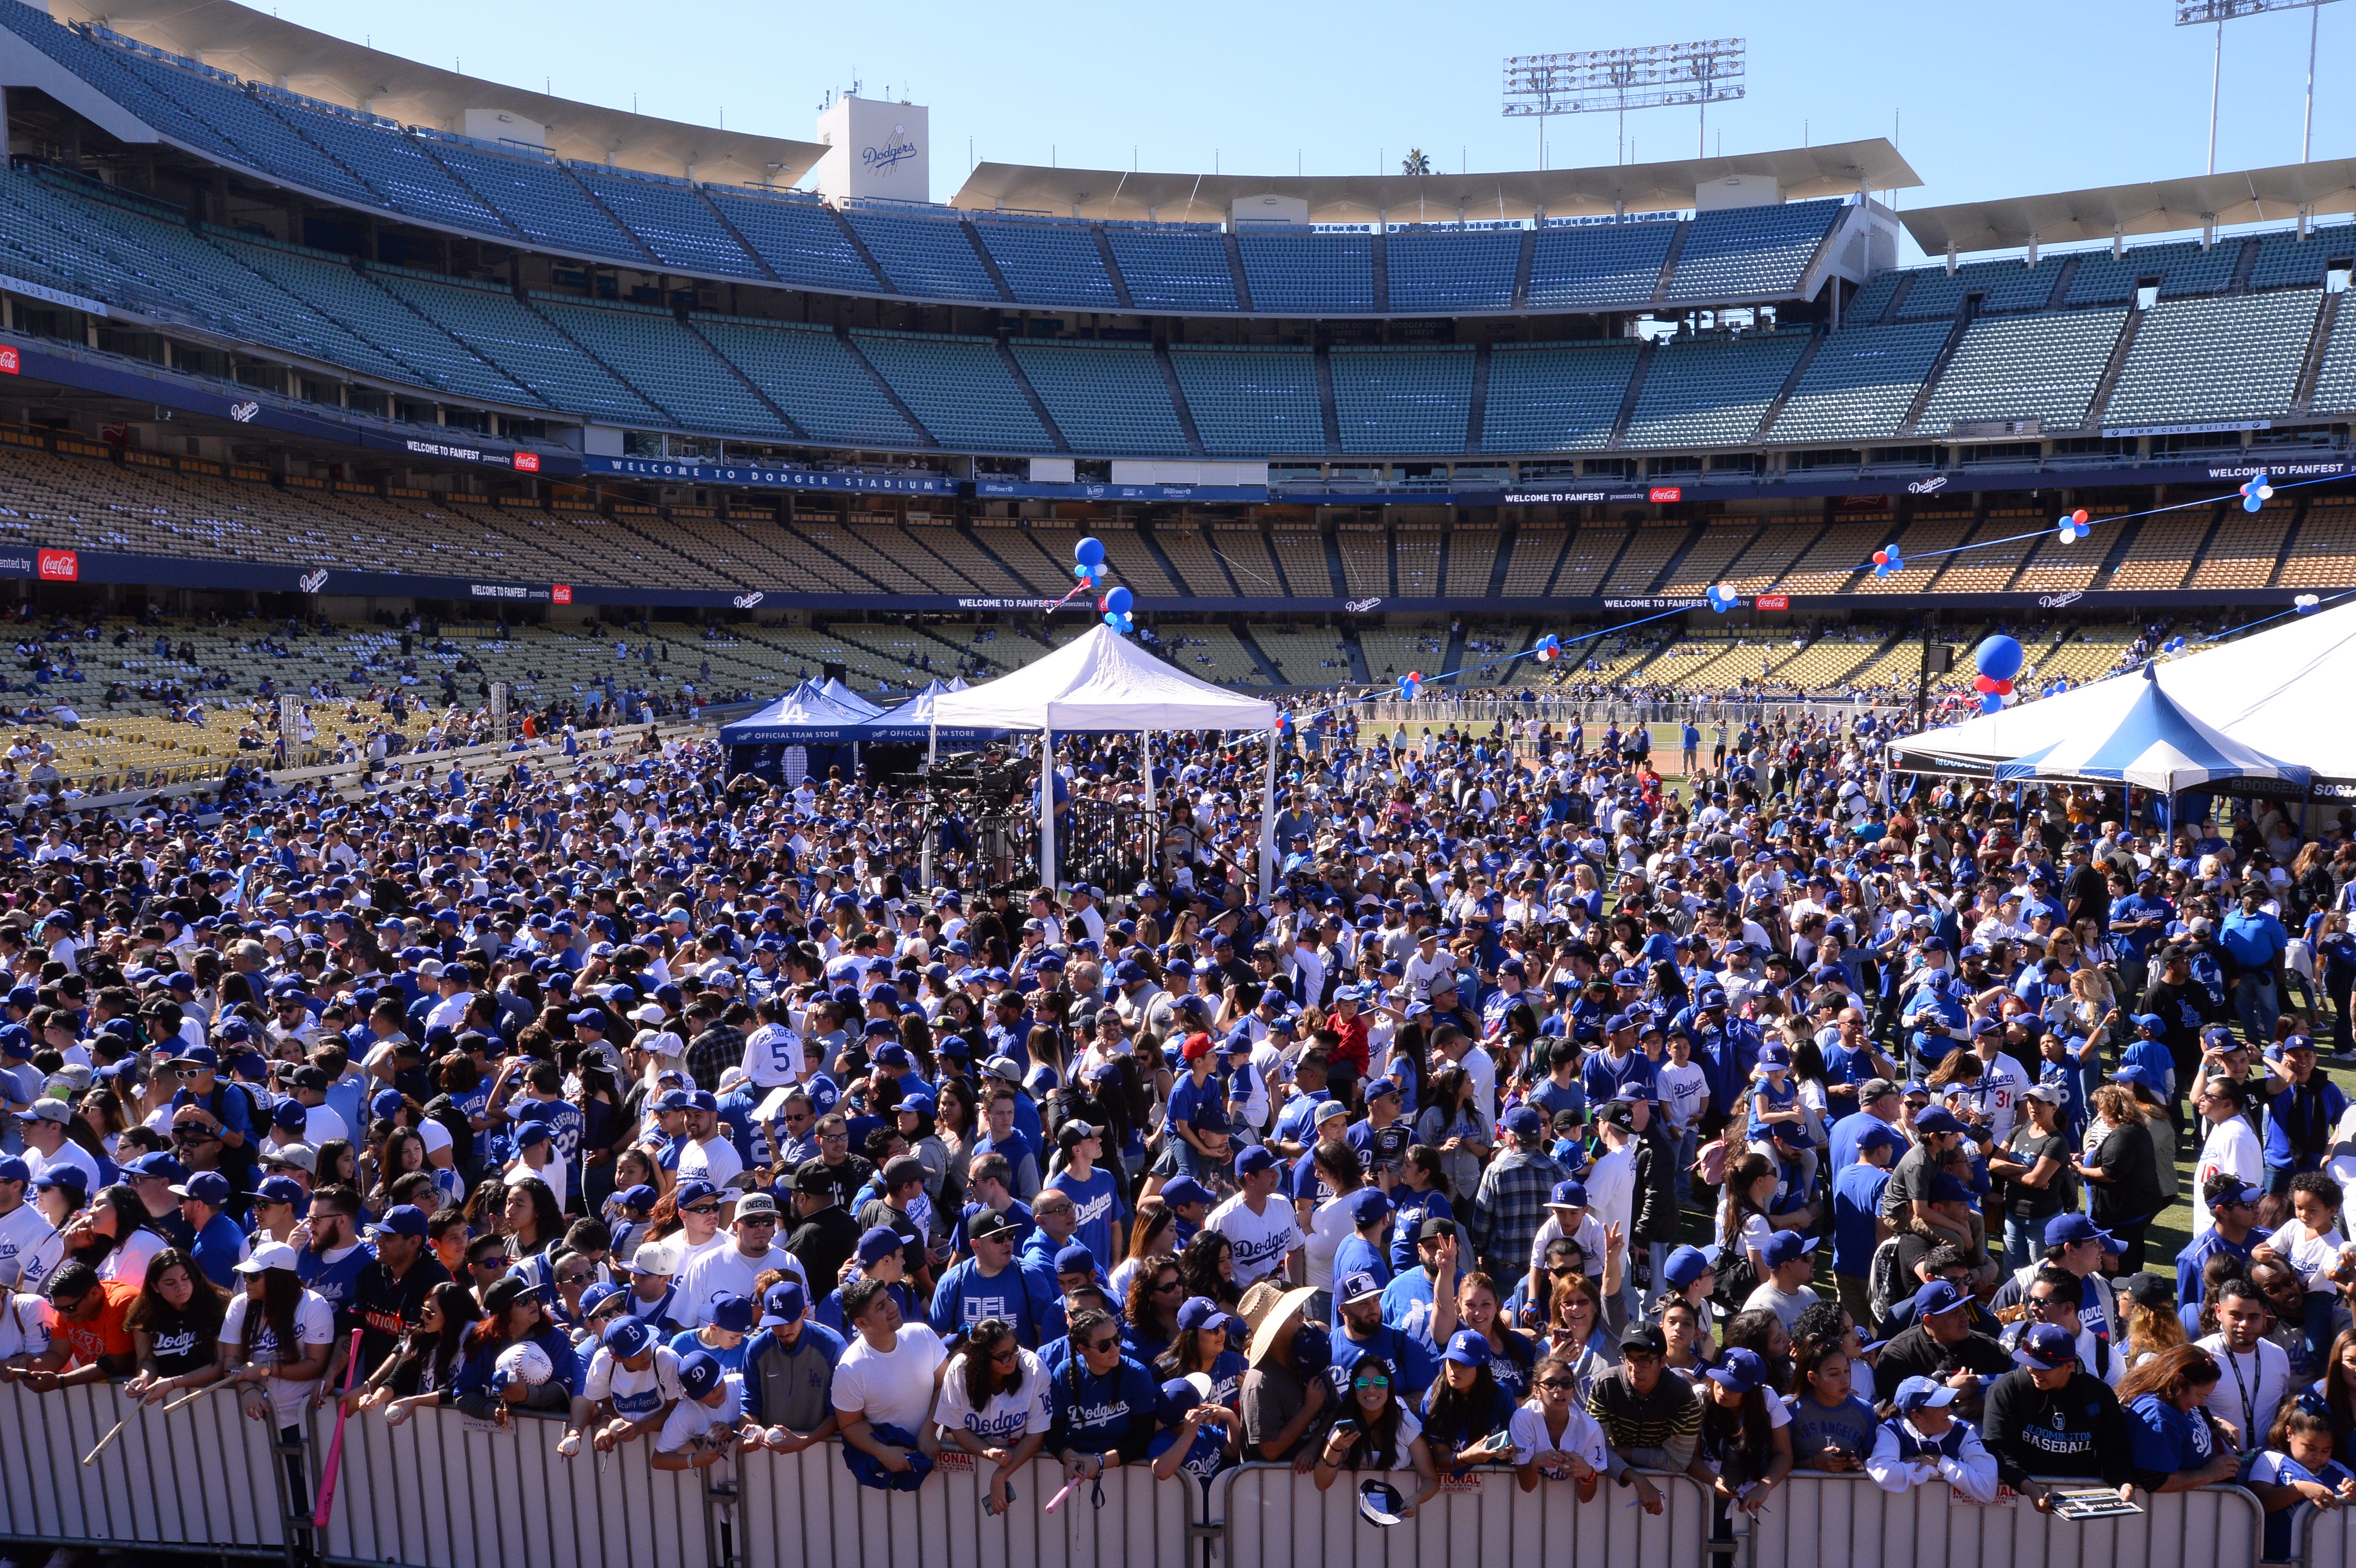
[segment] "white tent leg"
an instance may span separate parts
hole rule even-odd
[[[937,722],[928,725],[927,766],[925,795],[925,817],[927,824],[923,832],[921,842],[920,881],[927,891],[934,885],[934,829],[930,825],[932,815],[932,786],[930,772],[937,758]]]
[[[1279,751],[1280,731],[1272,725],[1269,731],[1268,758],[1261,801],[1260,837],[1259,898],[1262,902],[1272,902],[1276,862],[1275,786]]]
[[[1054,793],[1054,739],[1052,730],[1042,730],[1042,792],[1041,884],[1052,893],[1055,886],[1056,856]]]

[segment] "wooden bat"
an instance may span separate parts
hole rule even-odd
[[[165,1404],[161,1408],[162,1413],[166,1413],[178,1410],[220,1390],[237,1386],[226,1380],[214,1382]]]
[[[144,1403],[137,1403],[103,1435],[97,1444],[81,1460],[82,1467],[90,1467],[120,1434],[132,1417],[144,1413],[147,1406]]]
[[[348,1408],[345,1401],[339,1400],[337,1415],[329,1450],[323,1468],[314,1524],[316,1529],[327,1528],[338,1472]],[[356,1381],[362,1330],[355,1328],[350,1337],[343,1393],[348,1397]]]

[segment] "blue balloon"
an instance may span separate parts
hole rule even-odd
[[[1107,612],[1102,616],[1103,624],[1118,632],[1120,628],[1121,616],[1114,613]]]
[[[1092,567],[1101,564],[1106,559],[1106,548],[1100,540],[1093,537],[1086,537],[1079,540],[1075,548],[1075,560],[1080,563]]]
[[[1984,714],[1993,714],[2001,710],[2006,703],[2002,694],[1994,692],[1981,694],[1981,704]]]
[[[1133,597],[1130,590],[1123,586],[1116,586],[1107,595],[1104,603],[1107,609],[1118,613],[1125,614],[1132,608]]]
[[[1986,638],[1975,650],[1975,664],[1979,673],[1997,681],[2010,680],[2019,671],[2025,661],[2025,653],[2020,644],[2010,636],[1999,634]]]
[[[2261,497],[2254,494],[2244,495],[2243,506],[2245,512],[2255,513],[2262,510],[2265,503]]]
[[[1085,581],[1090,580],[1091,574],[1089,567],[1085,564],[1075,565],[1074,571],[1076,579]]]

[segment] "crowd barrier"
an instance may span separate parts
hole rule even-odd
[[[1451,1568],[1514,1563],[1557,1568],[1710,1568],[1728,1558],[1748,1568],[2257,1568],[2264,1519],[2254,1496],[2231,1487],[2153,1497],[2135,1518],[2072,1523],[2017,1504],[1988,1508],[1956,1500],[1944,1485],[1887,1494],[1863,1477],[1794,1474],[1738,1535],[1713,1545],[1710,1495],[1687,1476],[1655,1476],[1667,1506],[1655,1517],[1608,1482],[1585,1504],[1564,1484],[1522,1492],[1510,1470],[1483,1469],[1451,1480],[1415,1518],[1386,1531],[1361,1519],[1352,1477],[1322,1493],[1288,1466],[1246,1465],[1204,1488],[1188,1478],[1157,1481],[1142,1465],[1108,1471],[1101,1490],[1078,1485],[1053,1515],[1044,1507],[1062,1483],[1059,1466],[1043,1460],[1018,1475],[1015,1505],[1001,1518],[983,1509],[983,1477],[956,1453],[913,1495],[858,1488],[831,1443],[788,1456],[758,1452],[699,1471],[655,1471],[645,1441],[610,1456],[557,1456],[558,1422],[531,1416],[493,1430],[449,1410],[424,1410],[396,1429],[377,1415],[348,1422],[338,1485],[317,1552],[328,1563],[425,1568]],[[273,1434],[222,1394],[170,1413],[137,1408],[110,1385],[87,1385],[44,1396],[0,1384],[0,1540],[59,1546],[199,1550],[210,1555],[280,1558],[289,1547]],[[2311,1519],[2305,1561],[2317,1568],[2356,1563],[2356,1512]],[[335,1425],[333,1405],[311,1416],[302,1462],[315,1485]],[[124,1431],[91,1467],[80,1460],[126,1414]]]

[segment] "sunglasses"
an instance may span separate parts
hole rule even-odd
[[[1099,1355],[1108,1353],[1116,1349],[1119,1341],[1116,1337],[1090,1342],[1084,1347],[1087,1353]]]
[[[775,1215],[748,1215],[735,1221],[741,1227],[767,1228],[775,1229],[779,1222]]]
[[[720,1205],[715,1201],[712,1202],[701,1202],[689,1206],[682,1211],[702,1215],[715,1215],[719,1212]]]
[[[1152,1291],[1155,1295],[1177,1293],[1183,1289],[1183,1281],[1173,1280],[1154,1285]]]
[[[586,1285],[594,1280],[594,1275],[589,1272],[581,1272],[560,1276],[558,1284],[564,1285]]]
[[[174,1130],[172,1136],[176,1143],[193,1145],[220,1141],[219,1135],[201,1128],[179,1128]]]
[[[991,1350],[988,1359],[994,1364],[1012,1364],[1019,1360],[1019,1348],[1012,1343],[1002,1348]]]
[[[508,1261],[503,1254],[494,1254],[480,1259],[471,1260],[468,1266],[478,1271],[497,1271],[504,1269],[508,1264]]]
[[[1366,1374],[1356,1379],[1353,1386],[1359,1389],[1388,1389],[1390,1380],[1378,1374]]]

